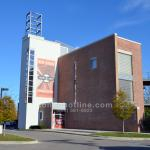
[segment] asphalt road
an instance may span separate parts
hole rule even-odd
[[[0,150],[150,150],[150,141],[126,141],[106,140],[99,140],[99,139],[95,137],[85,136],[75,135],[59,133],[50,132],[30,131],[7,131],[9,132],[13,132],[13,133],[25,136],[28,136],[36,139],[40,142],[38,144],[24,145],[0,145]]]

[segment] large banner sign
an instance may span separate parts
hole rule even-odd
[[[44,59],[38,59],[37,62],[38,60],[37,65],[37,82],[36,95],[37,97],[52,98],[53,96],[53,90],[54,78],[55,62],[55,61],[48,60]]]

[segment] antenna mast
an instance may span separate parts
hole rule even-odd
[[[25,32],[26,36],[27,34],[31,34],[39,36],[42,36],[42,14],[37,13],[33,12],[32,13],[31,11],[27,13],[26,18],[26,27]]]

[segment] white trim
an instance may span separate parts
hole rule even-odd
[[[125,54],[132,55],[132,52],[127,51],[120,49],[118,49],[117,52]]]
[[[133,43],[141,45],[143,45],[139,42],[138,42],[131,40],[118,36],[117,37],[119,38]]]

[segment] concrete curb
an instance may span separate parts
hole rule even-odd
[[[35,144],[39,143],[37,140],[35,141],[0,141],[0,145],[15,145],[28,144]]]
[[[108,139],[109,140],[125,141],[125,140],[128,141],[142,141],[147,140],[145,141],[150,141],[150,138],[134,138],[122,137],[118,137],[104,136],[95,136],[92,134],[87,134],[79,133],[65,132],[57,132],[57,130],[56,133],[62,133],[67,134],[78,135],[85,136],[96,137],[97,139],[98,141],[98,139],[101,140],[101,139],[106,140]],[[49,131],[51,132],[55,132],[55,131]]]
[[[108,137],[104,136],[91,136],[96,138],[96,140],[111,140],[124,141],[150,141],[150,138],[135,138],[121,137],[116,137],[106,136]]]

